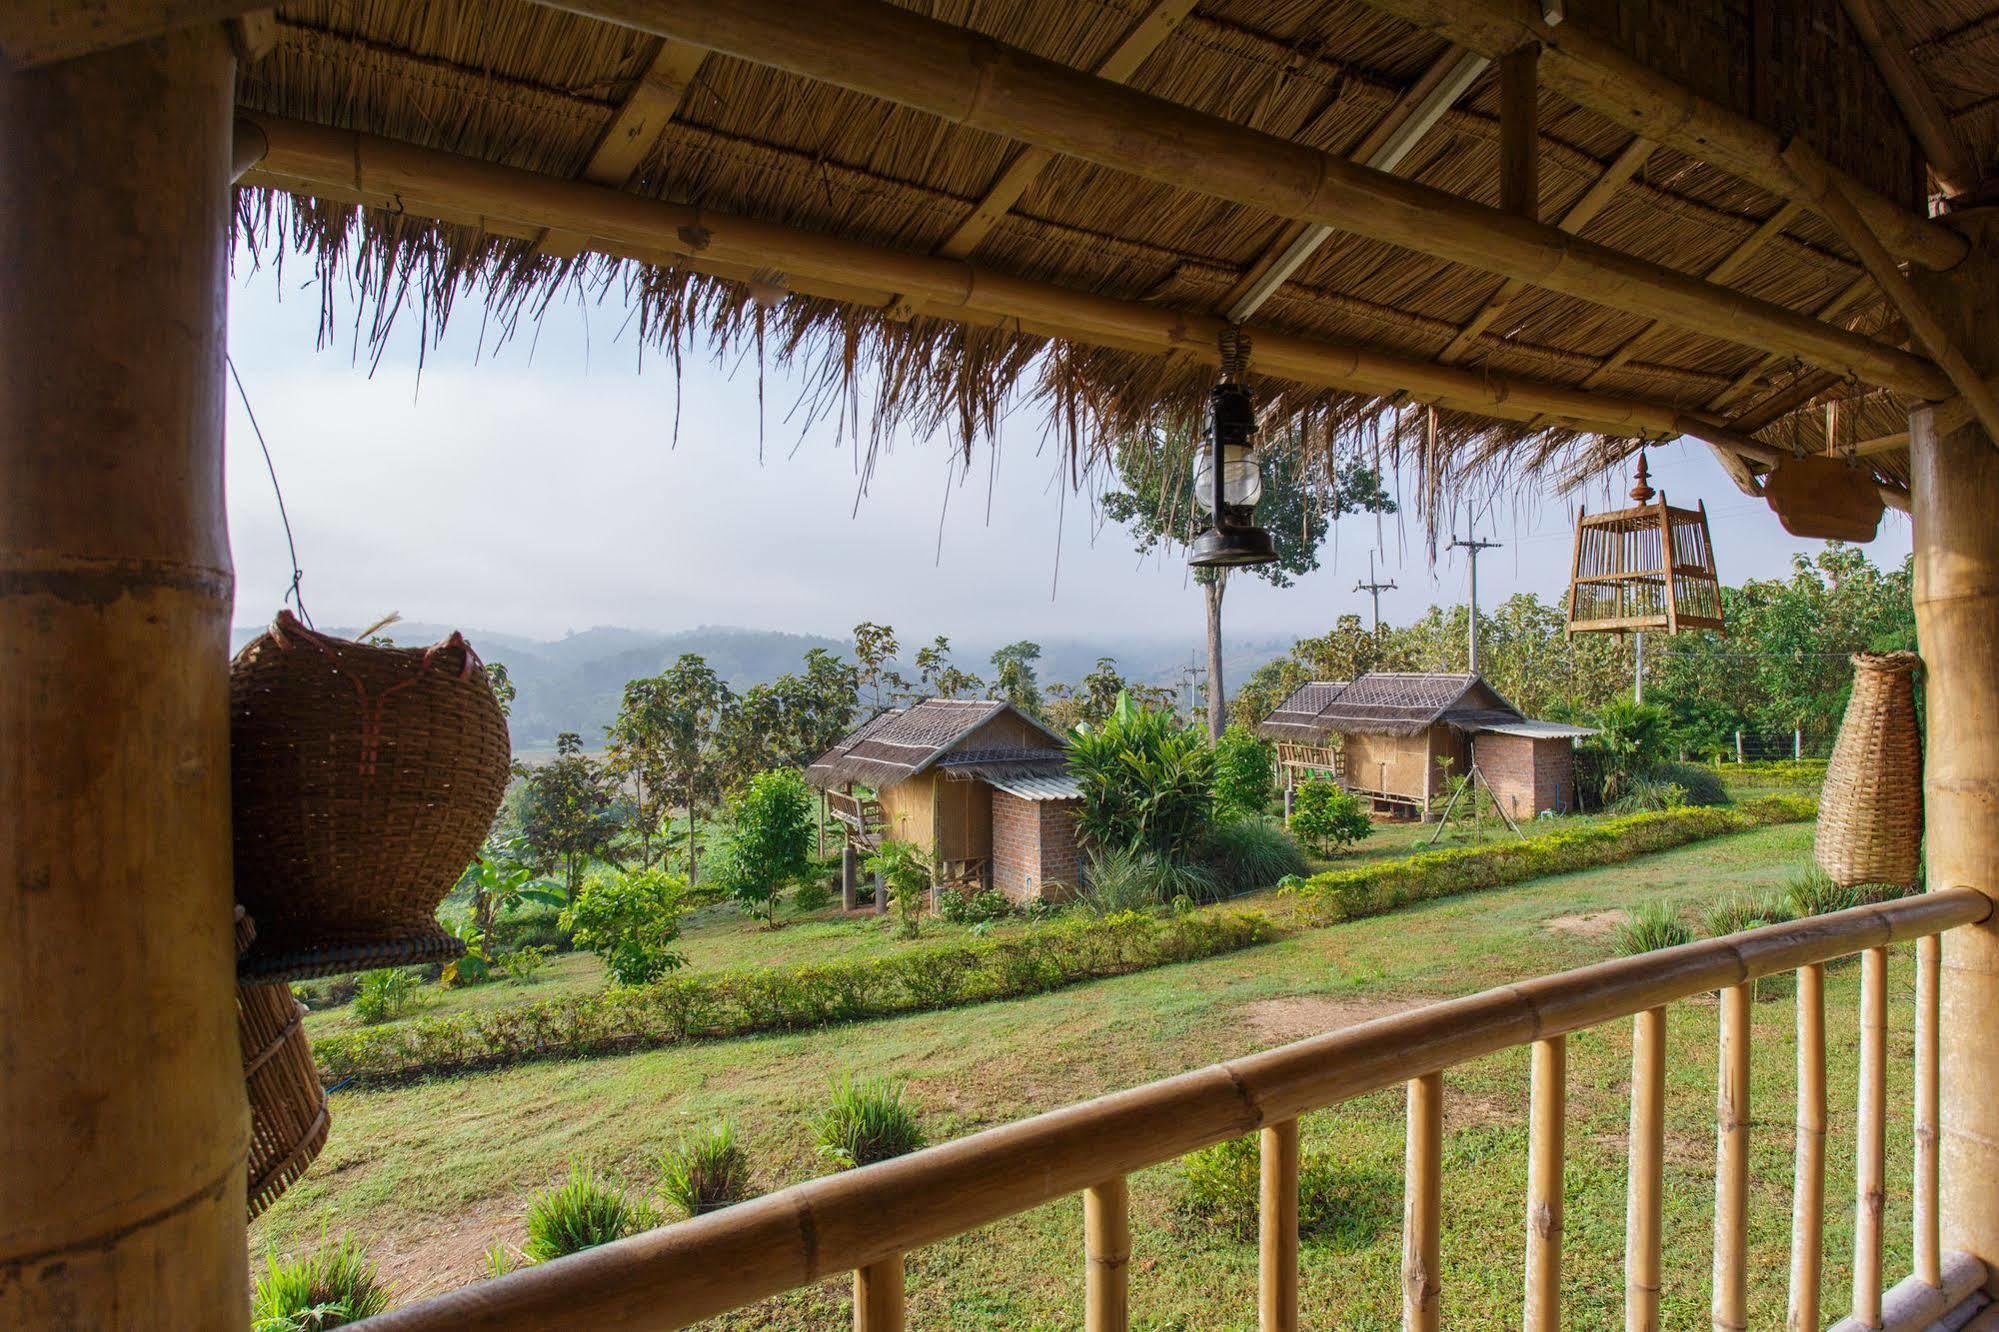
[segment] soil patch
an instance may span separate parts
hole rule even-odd
[[[1418,1001],[1335,997],[1320,995],[1304,995],[1254,1001],[1238,1010],[1240,1018],[1262,1044],[1279,1044],[1331,1032],[1379,1017],[1419,1007]]]
[[[1544,922],[1546,928],[1559,933],[1593,939],[1608,938],[1614,935],[1625,914],[1617,909],[1557,916]]]

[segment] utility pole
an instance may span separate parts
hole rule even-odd
[[[1644,685],[1645,663],[1644,657],[1645,637],[1643,631],[1636,631],[1635,640],[1634,701],[1640,704],[1644,703]]]
[[[1369,568],[1368,581],[1364,583],[1357,583],[1354,590],[1358,592],[1366,592],[1371,595],[1373,608],[1372,624],[1374,633],[1378,636],[1380,626],[1379,599],[1380,593],[1385,590],[1394,590],[1398,587],[1394,581],[1382,582],[1375,581],[1374,562],[1374,552],[1371,548],[1369,552]]]
[[[1449,549],[1465,548],[1468,552],[1470,560],[1469,595],[1469,672],[1475,675],[1479,673],[1478,628],[1477,565],[1479,554],[1485,550],[1500,548],[1500,542],[1478,539],[1474,536],[1467,539],[1452,538]]]

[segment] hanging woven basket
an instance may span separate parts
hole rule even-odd
[[[1921,662],[1913,652],[1856,655],[1853,690],[1828,769],[1821,800],[1814,850],[1815,861],[1831,878],[1844,885],[1875,884],[1914,886],[1921,874],[1922,802],[1922,741],[1916,713],[1914,674]]]
[[[251,1112],[251,1136],[248,1157],[247,1215],[253,1221],[303,1173],[324,1147],[330,1124],[327,1102],[302,1024],[305,1011],[284,983],[257,984],[239,983],[237,990],[240,1041],[246,1090]],[[240,905],[235,908],[238,957],[249,948],[255,935],[254,924]]]
[[[258,922],[258,937],[238,967],[243,980],[286,979],[448,959],[463,947],[437,924],[434,911],[484,842],[508,780],[511,752],[505,720],[477,655],[458,633],[428,649],[380,647],[318,634],[281,611],[271,629],[238,653],[231,671],[231,743],[236,897]]]

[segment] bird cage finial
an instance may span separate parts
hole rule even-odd
[[[1649,469],[1645,450],[1641,446],[1636,471],[1636,482],[1629,494],[1632,499],[1641,505],[1648,504],[1654,497],[1656,493],[1649,485]]]

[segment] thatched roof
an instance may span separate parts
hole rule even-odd
[[[865,722],[821,756],[805,771],[807,782],[828,789],[856,782],[881,791],[930,769],[996,717],[1009,713],[1049,738],[1047,753],[1059,760],[1062,737],[1004,700],[925,699],[905,708],[885,710]],[[1027,762],[1026,751],[977,750],[966,754],[969,763],[994,762],[1020,767]]]
[[[1476,674],[1372,672],[1348,684],[1316,682],[1301,686],[1258,732],[1267,738],[1318,744],[1334,735],[1361,734],[1396,736],[1417,735],[1440,723],[1473,732],[1523,721],[1524,716]]]
[[[473,192],[417,189],[395,166],[366,168],[359,147],[277,155],[248,175],[238,217],[259,257],[286,245],[309,252],[324,282],[327,328],[351,318],[378,342],[395,319],[420,319],[431,337],[468,294],[490,307],[471,316],[508,331],[563,292],[628,292],[638,303],[637,333],[676,361],[689,349],[791,365],[804,377],[811,410],[873,440],[897,424],[971,439],[990,430],[1009,394],[1038,394],[1083,463],[1111,432],[1196,418],[1215,372],[1206,334],[1166,353],[1108,330],[987,314],[978,293],[1023,278],[1208,329],[1302,225],[1201,191],[1197,172],[1173,184],[1038,149],[859,92],[520,0],[287,0],[276,7],[276,49],[241,74],[240,102],[267,123],[330,127],[702,210],[657,247],[562,231]],[[1630,450],[1630,439],[1508,406],[1500,388],[1479,407],[1410,399],[1350,358],[1378,353],[1593,392],[1718,419],[1781,448],[1817,449],[1903,429],[1906,397],[1819,374],[1729,333],[1726,320],[1676,327],[1403,247],[1334,230],[1249,319],[1254,330],[1333,341],[1350,350],[1320,358],[1335,386],[1250,364],[1261,402],[1303,429],[1287,447],[1368,451],[1418,464],[1427,509],[1454,486],[1527,468],[1597,466]],[[1125,81],[1136,90],[1321,152],[1366,155],[1418,86],[1456,53],[1443,37],[1384,12],[1417,9],[1407,0],[1209,0],[1166,6],[1132,0],[908,0],[906,7],[1086,72],[1145,38]],[[1670,146],[1647,149],[1609,116],[1544,90],[1539,111],[1540,218],[1633,256],[1678,270],[1891,342],[1907,337],[1844,244],[1818,214]],[[1835,165],[1911,215],[1924,211],[1920,153],[1838,0],[1801,0],[1750,35],[1741,4],[1687,10],[1628,0],[1571,0],[1565,25],[1690,85],[1740,119],[1798,132]],[[1905,0],[1894,7],[1921,66],[1977,161],[1999,158],[1999,29],[1990,0]],[[725,218],[772,223],[902,256],[969,260],[956,308],[866,279],[803,273],[782,258],[726,257],[706,243]],[[1462,199],[1493,205],[1500,177],[1496,77],[1486,69],[1392,169]],[[1891,481],[1907,467],[1892,445],[1869,459]]]

